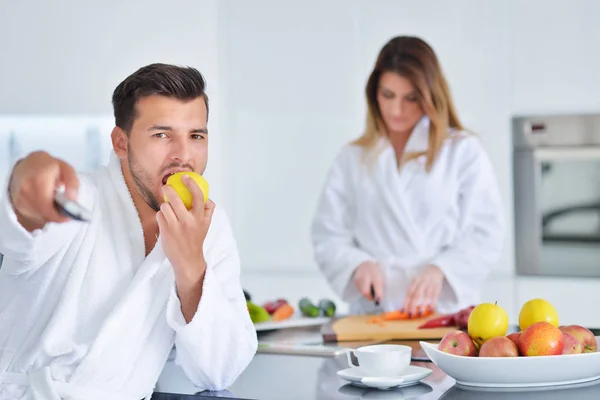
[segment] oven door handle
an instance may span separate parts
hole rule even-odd
[[[565,207],[546,213],[542,215],[542,227],[545,228],[554,220],[566,214],[593,211],[600,213],[600,202],[594,202],[596,203],[591,203],[574,206]]]

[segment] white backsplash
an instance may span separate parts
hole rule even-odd
[[[114,126],[114,118],[110,116],[48,116],[25,115],[21,116],[0,116],[0,181],[5,182],[15,162],[33,151],[43,150],[69,163],[78,171],[89,171],[107,163],[112,147],[110,136],[111,131]]]

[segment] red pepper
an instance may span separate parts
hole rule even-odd
[[[456,325],[456,322],[454,314],[448,314],[450,315],[445,315],[429,320],[417,328],[424,329],[442,327],[452,326]]]
[[[430,320],[418,327],[420,329],[434,328],[452,326],[456,326],[460,329],[466,329],[468,324],[468,319],[471,312],[476,306],[471,306],[452,314],[444,315]]]
[[[468,321],[471,311],[476,307],[472,306],[471,306],[458,312],[455,317],[456,321],[456,324],[459,329],[467,329],[468,327]]]

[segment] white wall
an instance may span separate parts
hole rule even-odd
[[[207,177],[211,183],[212,193],[218,199],[222,198],[221,134],[219,125],[220,103],[218,52],[218,0],[178,0],[166,2],[155,0],[140,2],[79,1],[75,0],[20,2],[0,0],[0,13],[2,19],[0,33],[0,114],[78,116],[91,115],[112,116],[111,96],[115,87],[128,75],[144,65],[155,62],[175,63],[194,66],[202,72],[207,80],[211,106],[209,125],[210,134],[210,157]]]
[[[313,268],[308,233],[310,220],[323,172],[337,148],[357,133],[356,125],[362,123],[362,117],[356,110],[361,98],[358,54],[354,46],[356,3],[342,0],[331,1],[283,2],[259,0],[250,2],[222,1],[221,6],[223,29],[227,37],[221,41],[224,57],[224,79],[230,87],[225,105],[229,127],[226,160],[231,172],[229,176],[233,206],[231,212],[245,269],[264,269],[309,270]]]

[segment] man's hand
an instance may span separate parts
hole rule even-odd
[[[353,275],[353,280],[357,289],[367,300],[379,303],[383,296],[383,274],[380,267],[375,263],[370,260],[359,265],[356,269]],[[373,290],[374,297],[373,298],[372,291]]]
[[[436,265],[429,265],[413,278],[408,287],[403,306],[403,310],[410,313],[417,314],[419,306],[423,307],[428,305],[432,309],[436,307],[445,277],[441,270]]]
[[[45,152],[34,152],[16,164],[11,175],[9,189],[10,200],[21,225],[30,232],[36,229],[41,229],[49,222],[63,223],[69,221],[69,217],[65,216],[58,211],[54,204],[55,189],[64,184],[66,197],[72,200],[77,200],[79,182],[76,172],[68,163],[53,157]]]
[[[167,185],[163,186],[163,192],[169,201],[163,203],[156,217],[158,222],[161,242],[166,255],[173,267],[178,295],[182,305],[182,310],[185,320],[189,323],[195,314],[202,294],[202,287],[207,266],[203,251],[203,246],[212,218],[215,206],[214,202],[209,199],[205,205],[203,202],[204,196],[199,186],[189,176],[183,176],[182,180],[192,194],[192,208],[188,211],[174,189]]]

